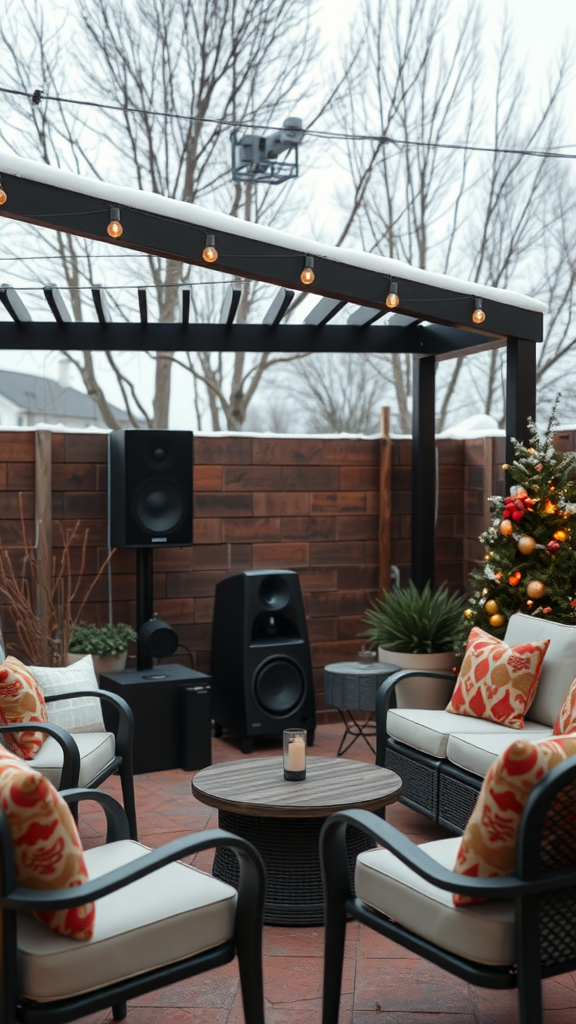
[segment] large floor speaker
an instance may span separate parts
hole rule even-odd
[[[225,728],[241,738],[242,751],[251,752],[254,736],[279,735],[286,728],[297,727],[306,729],[312,743],[315,726],[315,710],[313,682],[308,638],[298,574],[289,570],[245,571],[221,581],[216,588],[211,651],[212,713],[217,735]]]
[[[193,447],[192,431],[156,430],[137,429],[112,432],[109,436],[109,529],[111,546],[121,548],[144,548],[186,546],[192,545]]]

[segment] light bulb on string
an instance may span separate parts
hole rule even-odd
[[[309,285],[313,283],[315,279],[314,264],[314,257],[310,255],[306,255],[304,263],[304,267],[300,275],[301,282],[305,285]]]
[[[120,209],[117,207],[110,207],[110,219],[107,228],[108,235],[112,238],[118,238],[122,236],[123,232],[123,227],[121,223]]]
[[[480,324],[484,322],[486,318],[486,315],[482,307],[482,298],[475,298],[474,310],[472,314],[472,321],[477,324]]]
[[[1,179],[0,180],[0,205],[2,205],[6,203],[8,197],[6,192],[3,188],[2,186]]]
[[[202,253],[202,257],[205,262],[212,263],[216,262],[219,254],[216,248],[216,240],[214,234],[206,234],[206,243]]]
[[[397,281],[390,281],[389,291],[386,297],[385,304],[389,309],[393,309],[398,306],[400,301],[398,293],[398,286]]]

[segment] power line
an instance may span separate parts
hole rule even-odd
[[[526,156],[544,159],[561,159],[576,160],[576,155],[558,151],[559,146],[548,150],[535,150],[506,147],[477,146],[464,143],[445,143],[407,139],[396,139],[382,134],[360,133],[351,133],[302,129],[304,134],[318,139],[366,142],[374,142],[384,145],[390,144],[402,147],[412,147],[432,149]],[[0,87],[0,93],[25,97],[36,105],[42,100],[128,114],[137,114],[173,120],[212,124],[233,129],[242,128],[265,131],[277,131],[282,130],[277,126],[266,124],[252,124],[244,121],[192,116],[169,111],[161,111],[144,108],[101,103],[96,101],[82,100],[43,93],[38,97],[39,89],[32,92]],[[571,143],[562,148],[573,148]]]

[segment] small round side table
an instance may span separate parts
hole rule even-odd
[[[336,756],[344,755],[361,736],[372,752],[376,752],[370,740],[376,735],[376,728],[369,715],[364,722],[360,722],[353,712],[364,711],[369,713],[374,711],[377,691],[382,682],[399,669],[397,665],[377,662],[371,665],[363,665],[356,661],[329,664],[324,668],[325,684],[325,699],[327,704],[339,710],[345,729]]]

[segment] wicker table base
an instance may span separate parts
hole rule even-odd
[[[315,925],[324,923],[324,906],[318,847],[320,830],[326,818],[307,818],[297,819],[261,818],[219,811],[219,826],[252,842],[260,852],[266,866],[266,896],[264,923],[280,925]],[[239,872],[237,860],[231,849],[221,848],[216,851],[213,867],[213,875],[237,888]],[[368,837],[357,829],[347,828],[347,842],[352,877],[357,854],[374,847]]]
[[[260,853],[265,864],[267,878],[264,920],[268,924],[301,925],[322,924],[324,919],[323,896],[318,848],[320,831],[325,820],[333,811],[356,807],[377,811],[398,799],[401,793],[401,779],[393,771],[360,761],[339,758],[311,757],[307,758],[306,779],[297,782],[284,780],[282,757],[264,757],[217,764],[199,771],[192,780],[192,792],[199,801],[218,808],[220,827],[250,841]],[[237,886],[239,872],[236,858],[230,849],[224,848],[216,852],[213,868],[215,877]],[[358,853],[371,848],[371,841],[360,831],[348,828],[348,846],[351,871]]]

